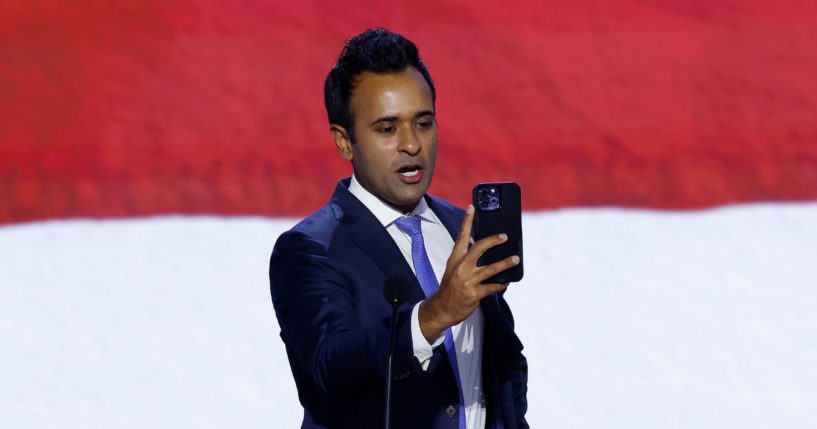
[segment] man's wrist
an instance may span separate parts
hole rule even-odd
[[[443,334],[443,331],[448,327],[445,323],[440,321],[438,314],[435,309],[433,297],[420,303],[418,310],[418,318],[420,329],[424,338],[430,343],[432,343]]]

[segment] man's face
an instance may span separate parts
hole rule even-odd
[[[425,194],[432,180],[437,152],[438,132],[431,91],[423,76],[412,66],[401,72],[386,74],[362,73],[357,77],[358,83],[351,96],[350,105],[354,120],[354,133],[357,141],[352,145],[333,125],[333,133],[337,146],[344,158],[352,161],[355,175],[363,187],[387,203],[404,212],[409,212]]]

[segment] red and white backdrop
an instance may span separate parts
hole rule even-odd
[[[16,427],[225,427],[297,426],[300,412],[266,288],[266,262],[277,235],[327,200],[336,180],[350,172],[331,144],[322,99],[323,80],[346,39],[370,26],[386,26],[416,41],[437,85],[441,151],[432,192],[464,206],[474,182],[513,179],[524,187],[527,278],[508,292],[530,360],[530,419],[535,427],[814,427],[817,404],[817,269],[817,28],[817,2],[792,0],[501,2],[477,1],[118,1],[0,1],[0,296],[0,419]]]

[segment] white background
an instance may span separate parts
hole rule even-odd
[[[527,213],[524,218],[526,278],[507,292],[530,365],[528,421],[536,428],[817,428],[817,204],[736,206],[708,211],[672,212],[601,209]],[[163,217],[116,221],[57,221],[0,227],[0,428],[235,428],[299,427],[301,411],[270,300],[267,275],[268,256],[278,235],[295,223],[293,219],[190,217]]]

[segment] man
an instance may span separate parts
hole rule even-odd
[[[328,204],[279,237],[271,256],[270,277],[272,299],[304,412],[303,428],[382,428],[391,309],[383,296],[383,281],[390,273],[405,272],[418,280],[407,303],[399,308],[393,378],[391,423],[394,428],[525,428],[527,366],[520,341],[514,333],[512,316],[502,294],[507,286],[480,282],[518,263],[517,256],[480,268],[475,261],[485,250],[507,239],[497,234],[469,245],[473,207],[466,212],[426,193],[434,173],[438,135],[435,111],[435,86],[413,43],[385,29],[372,29],[349,40],[326,80],[325,97],[332,137],[340,154],[353,165],[353,178],[341,180]]]

